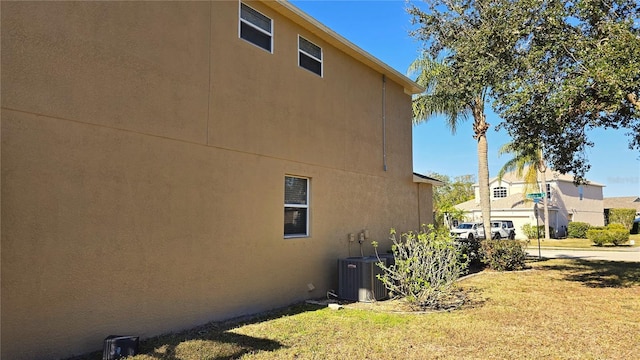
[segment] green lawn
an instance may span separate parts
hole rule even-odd
[[[383,301],[373,304],[366,310],[353,304],[339,310],[313,305],[298,305],[248,321],[238,322],[213,323],[187,332],[150,339],[141,343],[141,354],[132,358],[136,360],[167,359],[452,359],[629,359],[640,355],[640,265],[633,263],[557,259],[530,263],[532,270],[502,273],[485,271],[461,280],[459,285],[468,292],[470,301],[463,309],[447,312],[417,313],[396,313],[388,311],[390,302]],[[101,359],[101,353],[94,353],[84,359]]]
[[[631,245],[630,242],[616,247],[612,245],[607,245],[600,247],[595,246],[590,240],[586,239],[580,239],[570,238],[557,240],[555,239],[545,240],[541,237],[540,242],[541,246],[546,247],[571,248],[591,248],[600,250],[601,249],[609,249],[616,248],[620,249],[640,246],[640,234],[630,235],[630,240],[634,240],[634,245]],[[530,239],[529,242],[529,246],[537,246],[537,239]]]

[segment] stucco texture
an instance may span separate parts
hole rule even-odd
[[[388,229],[411,230],[431,218],[431,185],[412,183],[410,97],[401,85],[389,80],[263,4],[250,3],[274,21],[274,53],[270,53],[238,38],[238,2],[2,2],[1,267],[2,359],[58,358],[100,349],[107,334],[128,334],[144,337],[281,306],[305,299],[322,297],[337,286],[336,259],[361,252],[357,242],[349,246],[346,235],[367,229],[384,250],[389,247]],[[284,176],[306,176],[310,183],[310,236],[288,240],[283,237]],[[297,66],[297,34],[302,34],[323,48],[323,78]],[[367,255],[373,252],[368,242],[361,249]]]

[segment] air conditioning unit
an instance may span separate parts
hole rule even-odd
[[[130,336],[110,335],[104,339],[103,356],[103,360],[114,360],[129,357],[138,353],[139,343],[139,337],[135,336]]]
[[[338,259],[338,272],[339,278],[338,295],[341,299],[353,301],[366,302],[371,302],[384,299],[388,297],[388,291],[382,282],[375,276],[383,273],[382,269],[375,264],[381,261],[386,264],[388,259],[383,258],[379,259],[373,255],[368,257],[351,257],[343,259]]]

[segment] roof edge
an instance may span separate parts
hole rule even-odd
[[[413,173],[413,182],[416,183],[427,183],[431,184],[435,186],[441,186],[445,184],[445,183],[441,181],[421,174],[414,172]]]
[[[406,94],[410,95],[423,93],[425,89],[407,77],[351,42],[290,3],[286,0],[276,0],[274,1],[262,1],[265,5],[291,20],[295,23],[304,27],[315,35],[359,61],[383,74],[388,78],[403,86]]]

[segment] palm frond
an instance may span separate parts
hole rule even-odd
[[[417,83],[425,88],[425,92],[414,97],[412,106],[413,112],[413,123],[416,124],[424,122],[437,115],[443,115],[451,131],[455,134],[459,123],[468,119],[471,114],[466,102],[455,94],[447,91],[446,83],[451,80],[452,75],[450,69],[444,62],[433,59],[426,55],[424,55],[411,63],[408,72],[409,76],[415,76]]]
[[[539,192],[538,183],[538,176],[539,164],[543,163],[542,158],[542,153],[536,143],[518,144],[511,142],[501,146],[498,151],[498,155],[510,154],[514,156],[506,162],[501,168],[498,173],[499,182],[507,172],[515,172],[515,175],[525,181],[524,193]]]

